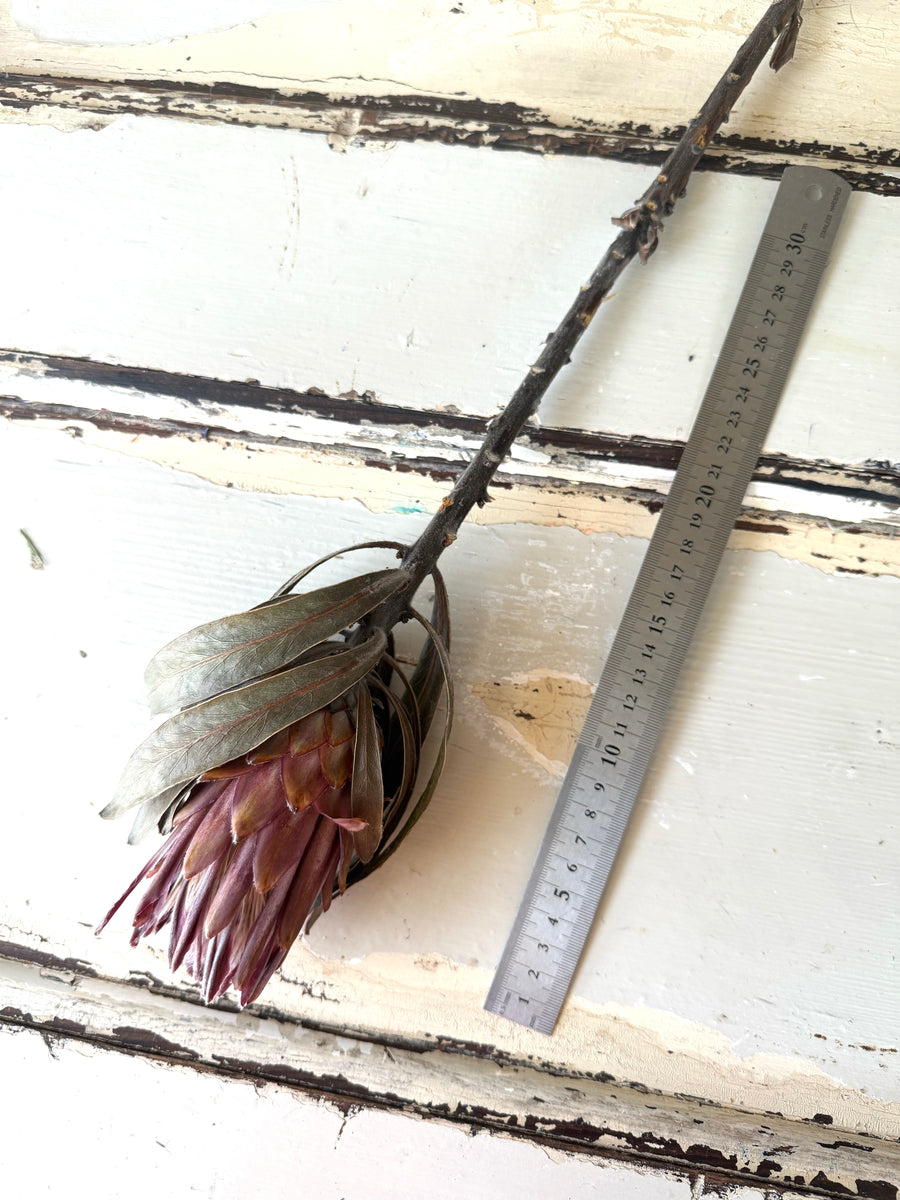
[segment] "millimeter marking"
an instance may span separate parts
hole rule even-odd
[[[484,1008],[544,1034],[551,1034],[569,989],[670,705],[675,685],[768,432],[852,189],[837,174],[818,168],[790,167],[784,173],[710,382],[596,690],[525,893]]]

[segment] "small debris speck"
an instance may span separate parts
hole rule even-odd
[[[19,532],[25,541],[29,551],[31,568],[37,570],[43,570],[46,564],[43,556],[34,542],[25,529],[20,528]]]

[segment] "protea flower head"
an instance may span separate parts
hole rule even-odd
[[[132,944],[170,924],[169,961],[173,971],[183,963],[209,1002],[233,986],[244,1005],[257,998],[310,918],[387,858],[427,805],[441,771],[451,715],[449,702],[435,764],[424,786],[419,781],[422,745],[437,708],[441,686],[449,687],[448,659],[449,631],[445,588],[436,571],[433,624],[408,607],[429,635],[411,680],[394,657],[393,636],[372,620],[378,607],[410,585],[411,574],[403,568],[374,572],[296,596],[289,593],[324,558],[286,583],[270,600],[254,609],[197,627],[163,648],[148,665],[146,679],[154,712],[180,707],[139,746],[126,766],[115,797],[101,815],[110,818],[140,804],[131,842],[156,825],[168,837],[103,920],[101,930],[141,882],[148,884],[135,914]]]

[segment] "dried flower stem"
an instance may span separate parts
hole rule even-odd
[[[656,247],[662,219],[672,212],[702,154],[723,123],[773,43],[778,42],[770,64],[777,70],[791,59],[801,22],[802,0],[779,0],[771,4],[666,160],[651,186],[635,205],[613,223],[623,227],[550,338],[502,413],[489,422],[484,442],[420,537],[403,556],[403,566],[414,573],[409,588],[391,597],[366,622],[387,630],[404,617],[407,599],[435,565],[442,551],[455,540],[458,530],[474,506],[488,502],[487,486],[528,420],[537,412],[540,402],[561,368],[569,362],[574,348],[625,266],[637,255],[645,263]]]

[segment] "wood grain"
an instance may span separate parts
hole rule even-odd
[[[626,7],[606,2],[573,4],[568,0],[429,0],[425,3],[352,0],[306,5],[269,3],[236,5],[228,19],[213,0],[168,7],[148,19],[146,7],[132,0],[96,12],[86,5],[81,13],[31,0],[5,0],[1,28],[5,36],[7,70],[26,75],[160,83],[237,84],[282,93],[335,98],[348,110],[343,137],[354,136],[359,109],[388,98],[393,108],[412,98],[430,98],[449,110],[460,101],[505,108],[505,119],[525,130],[528,125],[668,136],[673,127],[683,125],[765,8],[758,0],[685,5],[679,0],[637,0]],[[730,130],[746,149],[761,143],[844,157],[896,161],[894,117],[899,51],[896,10],[890,0],[868,0],[850,10],[834,4],[807,5],[797,60],[779,78],[762,78],[747,94]]]
[[[0,126],[0,179],[5,180],[4,218],[19,234],[7,248],[0,320],[5,349],[63,356],[339,397],[363,394],[400,409],[490,417],[507,400],[609,240],[609,216],[622,211],[647,185],[647,169],[618,163],[503,155],[418,144],[334,154],[320,136],[271,130],[214,127],[126,117],[100,131],[59,132],[45,127]],[[672,217],[651,265],[627,271],[541,407],[540,424],[618,436],[684,439],[708,380],[776,188],[774,182],[705,175],[693,180],[683,208]],[[794,458],[852,464],[900,462],[900,415],[889,401],[898,369],[896,297],[879,289],[876,304],[861,303],[877,285],[887,246],[897,243],[891,199],[857,194],[852,204],[765,450]]]

